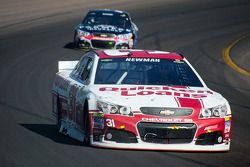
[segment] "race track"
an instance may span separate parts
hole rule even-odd
[[[228,44],[239,36],[250,31],[250,0],[208,0],[204,1],[190,0],[137,0],[69,0],[0,0],[0,124],[0,167],[49,167],[53,166],[68,167],[98,167],[102,166],[111,167],[127,167],[131,166],[144,167],[182,166],[189,167],[232,167],[236,166],[245,167],[250,166],[250,78],[230,68],[222,58],[222,51]],[[51,113],[51,96],[50,92],[54,76],[57,70],[57,60],[75,60],[81,57],[82,51],[72,49],[73,30],[89,9],[102,9],[104,8],[118,9],[128,11],[139,28],[139,48],[146,49],[155,49],[179,52],[186,56],[202,77],[210,88],[221,93],[230,102],[233,114],[233,132],[231,150],[226,153],[200,153],[145,151],[137,151],[102,149],[83,146],[80,142],[61,135],[56,132],[55,121]],[[238,42],[230,51],[232,59],[238,66],[250,71],[250,52],[249,45],[250,37]]]

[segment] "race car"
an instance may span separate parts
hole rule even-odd
[[[74,42],[75,46],[86,50],[93,49],[127,49],[136,48],[138,37],[138,29],[136,25],[132,21],[128,13],[126,12],[115,10],[110,10],[104,9],[106,10],[90,10],[86,16],[80,24],[75,28],[74,33]]]
[[[53,113],[56,117],[59,132],[69,136],[90,145],[98,147],[124,149],[186,151],[227,151],[230,149],[232,122],[231,110],[228,101],[220,94],[208,88],[199,75],[183,55],[176,53],[162,51],[142,50],[93,50],[85,53],[79,61],[59,61],[59,72],[56,73],[52,91],[53,107]]]

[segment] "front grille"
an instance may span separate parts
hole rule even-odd
[[[105,140],[110,141],[114,141],[118,143],[137,143],[137,139],[134,133],[124,130],[111,128],[108,128],[108,129],[105,134]]]
[[[95,48],[106,49],[110,49],[114,48],[115,44],[115,41],[108,41],[104,40],[106,41],[102,40],[91,40],[93,48],[94,47]]]
[[[107,38],[112,38],[116,36],[115,34],[105,33],[94,33],[92,34],[96,37]]]
[[[180,143],[189,143],[193,140],[197,127],[194,123],[155,123],[141,122],[137,124],[137,127],[142,141],[146,142],[155,143],[169,144]]]
[[[187,108],[172,108],[156,107],[141,107],[140,110],[143,114],[158,116],[168,117],[171,116],[188,116],[192,115],[193,111],[193,109]]]

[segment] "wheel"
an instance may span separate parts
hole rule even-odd
[[[85,145],[90,145],[90,126],[89,115],[88,104],[89,103],[85,102],[83,113],[83,117],[84,123],[83,121],[84,131],[85,131],[84,134],[84,141],[83,141]]]
[[[74,42],[74,47],[77,48],[79,47],[79,42],[78,41],[80,40],[76,40],[76,31],[74,34],[73,44]]]
[[[62,113],[61,112],[61,106],[60,101],[58,95],[57,98],[57,124],[56,125],[58,130],[60,130],[61,124]]]

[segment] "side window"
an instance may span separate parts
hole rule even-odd
[[[91,69],[93,64],[93,62],[91,58],[88,58],[88,60],[81,75],[81,79],[84,81],[88,79],[90,74]]]
[[[77,80],[81,82],[81,81],[83,82],[87,80],[88,79],[89,79],[93,64],[94,60],[94,58],[96,55],[96,53],[94,52],[89,52],[85,54],[84,54],[80,60],[79,61],[74,70],[73,70],[71,75]]]
[[[84,67],[85,67],[88,60],[88,57],[83,57],[78,63],[76,66],[75,70],[74,71],[74,75],[77,76],[81,75],[82,72]]]

